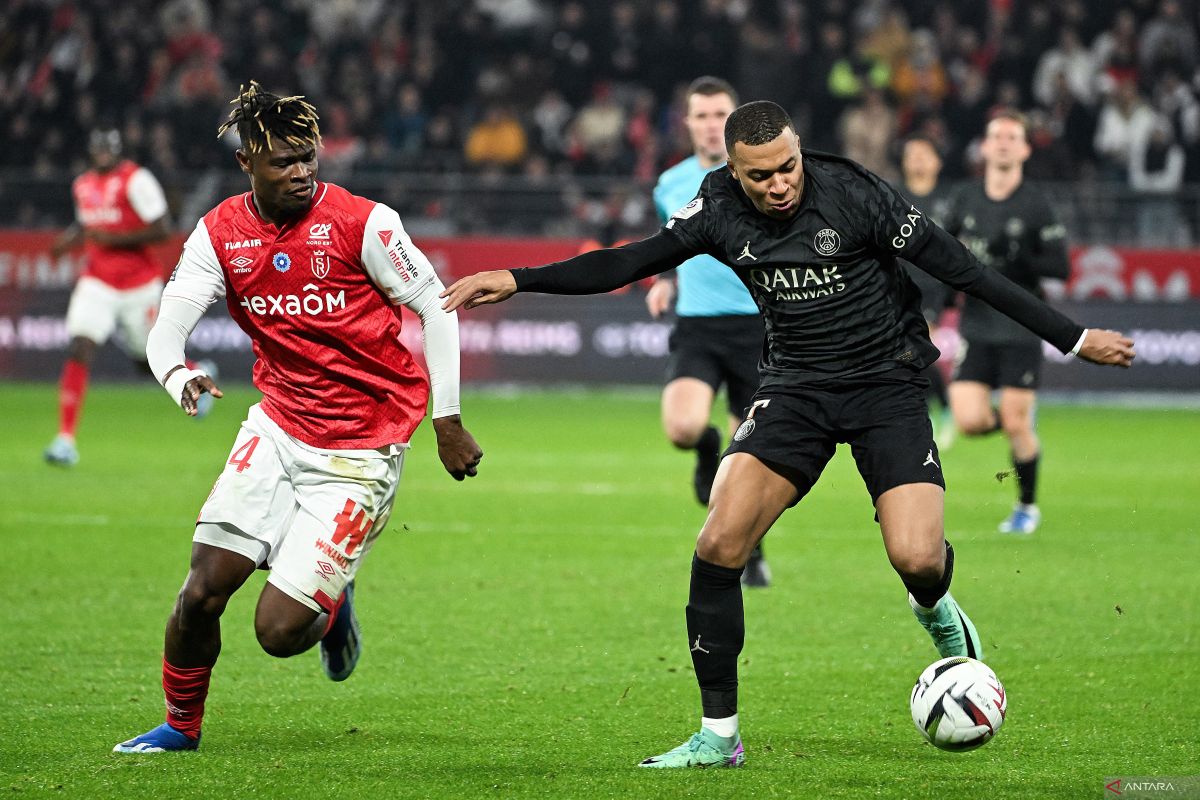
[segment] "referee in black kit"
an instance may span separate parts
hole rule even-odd
[[[978,633],[949,593],[955,553],[943,539],[944,482],[924,399],[925,384],[919,372],[937,357],[913,287],[897,262],[901,257],[950,285],[988,302],[1059,348],[1096,363],[1128,366],[1134,357],[1133,342],[1116,332],[1083,328],[978,261],[956,239],[932,223],[887,183],[850,160],[802,150],[788,113],[772,102],[758,101],[738,107],[725,123],[729,167],[706,175],[696,198],[673,215],[656,235],[621,247],[598,250],[539,268],[485,272],[459,280],[444,292],[446,310],[502,301],[518,291],[563,294],[601,293],[673,268],[689,257],[706,252],[731,268],[749,289],[765,320],[767,336],[760,387],[718,470],[708,514],[695,547],[686,617],[688,643],[701,693],[701,729],[682,745],[641,762],[644,767],[739,766],[746,758],[738,729],[737,662],[745,638],[740,574],[751,550],[781,514],[808,493],[839,443],[848,443],[874,504],[889,559],[908,591],[910,605],[942,655],[984,656]],[[827,607],[841,598],[821,598]]]
[[[1002,429],[1009,439],[1019,498],[1010,515],[998,527],[1004,533],[1032,534],[1042,518],[1035,501],[1040,445],[1034,426],[1035,401],[1043,360],[1040,338],[975,296],[967,296],[958,327],[961,339],[949,392],[951,407],[958,430],[967,435],[983,435]],[[1007,277],[1033,295],[1041,297],[1042,279],[1067,280],[1070,267],[1065,232],[1043,194],[1023,180],[1023,165],[1031,153],[1023,114],[1003,110],[989,121],[981,147],[985,168],[983,180],[964,187],[952,200],[944,224],[981,262]],[[992,407],[992,390],[999,390],[999,408]]]

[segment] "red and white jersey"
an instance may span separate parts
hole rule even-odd
[[[250,337],[257,358],[252,379],[264,396],[260,407],[288,434],[312,447],[334,449],[375,448],[407,442],[425,414],[429,389],[427,378],[400,342],[400,305],[427,291],[439,279],[426,257],[413,245],[394,210],[332,184],[316,182],[312,204],[304,216],[281,227],[262,219],[249,192],[227,199],[202,218],[184,246],[183,253],[162,298],[183,300],[203,308],[225,295],[231,316]],[[454,408],[435,409],[434,417],[457,412],[457,397],[453,397]]]
[[[169,210],[160,184],[148,170],[126,159],[107,172],[88,171],[77,177],[72,186],[77,221],[84,227],[118,233],[125,233],[138,230],[161,219]],[[86,259],[83,274],[96,278],[119,290],[135,288],[162,277],[162,266],[152,255],[149,247],[108,247],[89,240],[85,242]]]

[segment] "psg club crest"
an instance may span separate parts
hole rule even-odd
[[[312,252],[311,261],[311,267],[313,275],[318,279],[325,279],[329,273],[329,258],[324,250],[316,250]]]
[[[276,270],[280,272],[287,272],[291,267],[291,260],[289,255],[285,253],[276,253],[272,259],[272,263]]]
[[[815,236],[814,239],[815,248],[820,255],[829,256],[837,253],[840,248],[840,235],[833,229],[828,228],[820,230]]]

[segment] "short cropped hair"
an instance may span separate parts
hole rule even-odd
[[[782,134],[785,129],[795,130],[791,118],[782,107],[772,101],[753,101],[737,107],[726,120],[724,135],[727,150],[731,155],[734,151],[734,145],[739,142],[754,146],[769,143]]]
[[[738,102],[737,92],[729,82],[715,76],[702,76],[692,81],[688,86],[686,96],[697,94],[704,96],[712,96],[722,94],[728,95],[736,106]]]
[[[909,135],[903,140],[899,152],[903,152],[910,143],[923,143],[929,146],[932,151],[940,158],[943,158],[943,154],[938,144],[931,136],[921,133],[915,133]]]
[[[1000,119],[1012,121],[1018,123],[1022,128],[1028,139],[1029,123],[1028,117],[1017,109],[1009,108],[1002,108],[991,115],[988,121],[988,124],[995,120]]]

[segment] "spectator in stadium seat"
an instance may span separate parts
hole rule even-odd
[[[882,90],[868,85],[862,93],[860,103],[847,109],[838,124],[841,141],[841,153],[887,180],[893,180],[898,176],[888,154],[896,136],[896,114],[886,102]]]
[[[1095,102],[1095,66],[1091,54],[1082,45],[1076,30],[1065,27],[1060,33],[1058,46],[1044,52],[1038,62],[1033,81],[1032,92],[1034,99],[1043,106],[1049,106],[1055,99],[1059,77],[1063,76],[1072,95],[1089,106]]]
[[[1161,116],[1156,118],[1149,130],[1138,134],[1132,140],[1129,161],[1129,184],[1138,196],[1136,206],[1138,242],[1144,246],[1159,247],[1186,247],[1191,243],[1186,223],[1180,212],[1178,194],[1182,186],[1185,172],[1185,155],[1183,147],[1175,141],[1170,122]]]
[[[517,166],[526,156],[528,146],[525,132],[520,122],[507,106],[494,104],[487,108],[483,118],[473,126],[468,134],[463,153],[468,164],[477,168],[509,168]]]
[[[1132,143],[1137,139],[1148,136],[1156,118],[1154,112],[1142,98],[1134,81],[1126,79],[1119,82],[1112,96],[1107,99],[1100,111],[1094,141],[1094,147],[1099,163],[1099,175],[1107,180],[1123,182],[1127,180]]]
[[[1140,34],[1138,50],[1139,65],[1145,79],[1154,80],[1162,69],[1170,67],[1178,69],[1184,74],[1191,74],[1197,65],[1197,38],[1195,29],[1184,14],[1183,8],[1179,0],[1161,0],[1158,14],[1144,25]]]

